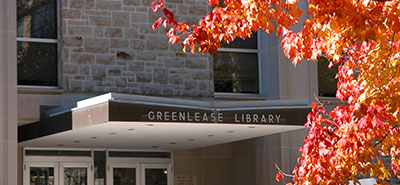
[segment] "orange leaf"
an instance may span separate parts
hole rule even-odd
[[[277,173],[275,179],[276,177],[276,181],[281,182],[279,181],[283,180],[283,176],[282,173],[279,172]]]
[[[208,3],[210,7],[214,5],[218,5],[219,4],[219,0],[208,0]]]

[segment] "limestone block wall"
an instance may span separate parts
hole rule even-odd
[[[211,57],[207,55],[200,55],[184,54],[180,45],[170,46],[164,27],[153,32],[151,25],[162,14],[154,15],[150,5],[153,0],[60,0],[60,27],[61,37],[60,52],[62,88],[67,92],[92,92],[97,93],[114,92],[174,96],[200,96],[205,97],[213,95],[213,75]],[[168,0],[167,4],[170,9],[175,12],[177,17],[192,21],[197,20],[206,14],[208,9],[207,0]]]

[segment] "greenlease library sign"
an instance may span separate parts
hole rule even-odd
[[[275,109],[273,108],[248,107],[244,108],[214,108],[173,106],[142,104],[137,104],[117,102],[110,102],[109,113],[109,117],[110,121],[128,121],[151,122],[172,122],[195,123],[209,123],[232,124],[254,124],[277,125],[305,125],[307,115],[310,110],[308,107],[292,107]]]
[[[210,113],[204,112],[195,112],[193,113],[187,112],[153,111],[149,111],[147,114],[147,119],[154,121],[165,121],[188,122],[186,121],[195,122],[209,122],[207,121],[216,122],[224,122],[224,112],[213,113],[215,112]],[[233,117],[234,123],[280,123],[281,114],[259,114],[253,113],[239,114],[235,113]],[[232,117],[227,117],[230,119]]]

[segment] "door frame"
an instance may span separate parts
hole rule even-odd
[[[93,180],[93,161],[92,157],[60,156],[24,156],[23,181],[23,185],[30,185],[30,167],[54,167],[54,179],[55,177],[54,184],[57,185],[63,185],[63,167],[83,167],[87,168],[87,181],[88,185],[94,185]]]
[[[58,184],[59,178],[58,167],[58,163],[54,162],[30,162],[24,165],[23,174],[23,184],[25,185],[29,185],[30,183],[30,168],[33,167],[49,167],[49,168],[53,167],[54,169],[53,174],[54,172],[54,185]]]
[[[146,184],[145,179],[146,181],[145,174],[145,170],[148,169],[155,169],[166,168],[167,170],[167,180],[168,185],[173,185],[172,182],[173,184],[172,178],[173,180],[172,172],[172,168],[171,164],[161,163],[142,163],[141,166],[140,171],[141,169],[141,185],[145,185]]]
[[[123,167],[130,168],[128,167],[136,168],[136,185],[144,185],[145,183],[145,174],[144,172],[145,168],[167,168],[168,172],[168,185],[173,185],[173,179],[172,160],[169,158],[145,158],[125,157],[107,157],[106,163],[107,167],[106,173],[107,181],[107,185],[113,185],[113,169],[118,167],[125,168]]]
[[[106,173],[107,185],[113,185],[113,176],[114,176],[113,172],[114,168],[135,168],[136,178],[135,183],[136,181],[136,185],[141,185],[138,183],[138,179],[140,179],[140,168],[139,164],[133,163],[113,163],[109,165],[108,165]]]
[[[93,185],[94,176],[93,171],[93,169],[91,163],[87,162],[79,163],[73,162],[75,163],[69,162],[60,162],[59,165],[59,185],[64,185],[64,168],[86,168],[87,170],[87,184],[89,185]]]

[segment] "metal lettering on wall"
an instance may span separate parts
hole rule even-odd
[[[286,108],[277,109],[265,108],[252,108],[230,109],[208,108],[179,107],[141,104],[135,104],[116,102],[110,103],[109,117],[109,121],[138,121],[161,122],[173,122],[196,123],[215,123],[238,124],[256,124],[279,125],[304,125],[308,113],[310,109],[306,107]]]
[[[232,118],[231,115],[224,117],[224,113],[218,113],[196,112],[192,113],[188,112],[175,112],[163,111],[165,112],[159,111],[149,111],[146,118],[152,121],[169,121],[188,122],[186,121],[195,122],[223,122],[227,119],[231,120],[233,117],[234,123],[280,123],[281,114],[263,114],[251,113],[239,114],[235,113]]]

